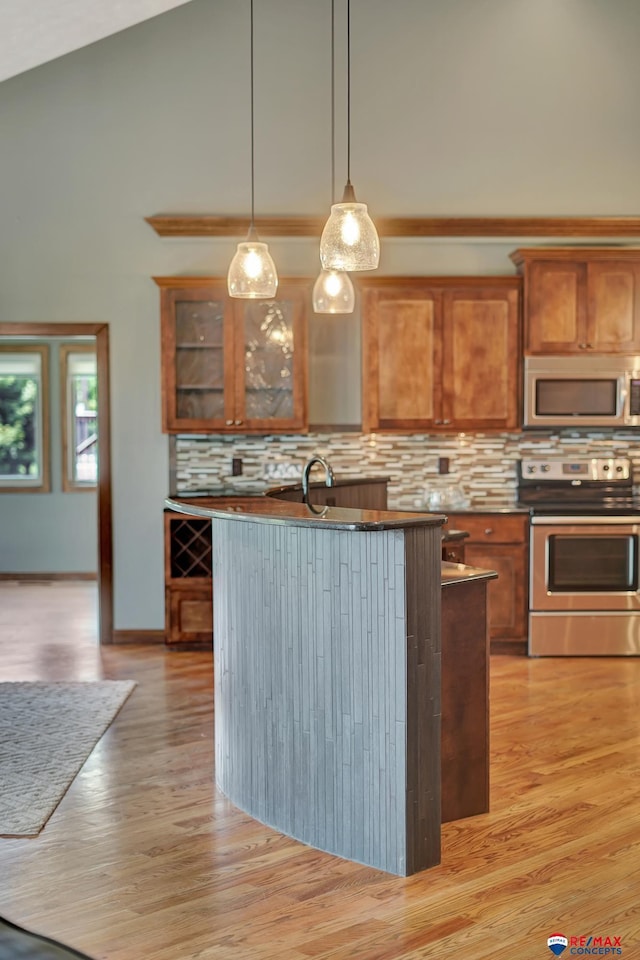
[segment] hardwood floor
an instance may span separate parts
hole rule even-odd
[[[404,880],[311,850],[266,828],[233,807],[213,786],[212,656],[205,652],[167,652],[154,646],[97,648],[91,617],[96,605],[94,583],[45,585],[0,586],[0,680],[133,678],[139,685],[92,754],[41,834],[33,839],[0,838],[0,913],[14,922],[64,941],[102,960],[410,960],[451,957],[466,960],[526,960],[552,956],[545,945],[549,935],[621,937],[622,956],[640,957],[640,659],[492,659],[492,766],[490,814],[443,825],[442,865]]]

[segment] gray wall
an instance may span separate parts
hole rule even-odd
[[[49,344],[49,427],[50,449],[50,493],[18,494],[0,493],[0,573],[34,572],[39,573],[95,573],[97,568],[97,496],[95,491],[62,492],[62,440],[59,341],[42,339],[34,342]]]
[[[225,274],[235,245],[230,239],[159,239],[144,222],[144,216],[162,212],[245,213],[249,205],[248,1],[196,0],[184,6],[0,85],[1,176],[0,184],[0,321],[109,322],[111,343],[116,629],[163,627],[162,501],[168,486],[168,441],[160,432],[158,292],[150,277],[155,274]],[[374,215],[637,214],[640,210],[640,127],[635,120],[640,76],[640,5],[634,0],[446,0],[352,0],[352,180]],[[320,213],[328,208],[330,187],[329,0],[259,0],[256,4],[256,209],[258,213]],[[396,240],[382,243],[381,271],[388,273],[512,273],[508,254],[521,240],[511,243]],[[332,323],[333,336],[320,336],[323,352],[312,365],[312,418],[318,422],[357,420],[359,364],[357,325]],[[281,275],[315,275],[319,266],[317,241],[277,239],[270,244]],[[337,111],[338,191],[344,180],[344,102]],[[342,40],[335,54],[339,66],[345,62]],[[336,89],[344,95],[344,72],[341,68]],[[344,3],[337,0],[338,22],[343,23]]]

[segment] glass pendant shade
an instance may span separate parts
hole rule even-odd
[[[250,129],[251,151],[251,218],[246,241],[238,243],[236,251],[229,268],[227,276],[228,292],[231,298],[252,299],[270,299],[275,297],[278,283],[276,268],[266,243],[260,242],[254,221],[255,206],[254,169],[255,164],[254,135],[254,0],[250,0]]]
[[[266,243],[251,239],[239,244],[230,265],[227,278],[229,295],[234,298],[257,299],[271,298],[275,296],[278,282],[277,272]]]
[[[366,204],[353,201],[344,201],[332,205],[330,216],[323,230],[320,246],[320,257],[323,268],[350,272],[376,269],[379,265],[380,249],[379,239],[375,226],[368,213]]]
[[[314,285],[312,299],[314,312],[322,314],[348,314],[353,312],[355,305],[355,295],[352,282],[348,274],[341,271],[322,269]]]

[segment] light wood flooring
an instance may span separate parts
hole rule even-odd
[[[640,659],[528,659],[521,657],[492,658],[492,774],[490,814],[444,825],[442,865],[404,880],[314,851],[257,823],[233,807],[213,786],[212,656],[205,652],[167,652],[157,647],[96,647],[94,584],[57,584],[49,586],[0,584],[0,680],[133,678],[139,685],[96,748],[41,834],[33,839],[0,838],[0,913],[14,922],[59,939],[104,960],[416,960],[422,958],[517,960],[552,957],[545,944],[549,935],[621,937],[624,958],[640,958]]]

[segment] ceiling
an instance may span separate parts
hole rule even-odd
[[[88,0],[24,0],[0,0],[0,82],[143,21],[191,1],[188,0]]]

